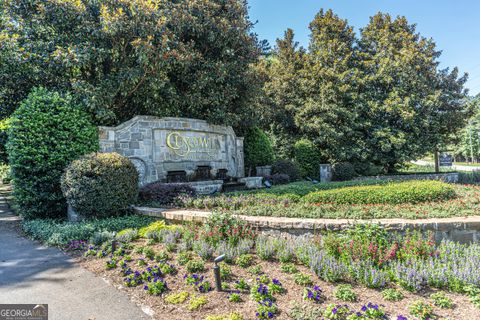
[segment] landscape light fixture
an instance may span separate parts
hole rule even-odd
[[[220,270],[220,266],[217,264],[221,262],[225,259],[225,254],[222,255],[218,256],[214,261],[214,265],[213,269],[214,273],[216,288],[217,291],[222,291],[221,282]]]

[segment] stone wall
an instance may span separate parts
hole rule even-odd
[[[480,217],[462,217],[408,220],[406,219],[379,219],[365,220],[343,219],[318,219],[296,218],[270,217],[258,216],[239,216],[243,219],[249,222],[252,226],[257,227],[261,230],[282,233],[286,233],[294,235],[311,234],[317,233],[323,230],[342,230],[355,224],[376,223],[380,224],[390,231],[395,232],[403,233],[407,230],[418,230],[424,232],[431,231],[434,235],[436,241],[449,240],[457,241],[461,243],[468,243],[480,241]],[[212,213],[207,211],[201,211],[181,209],[163,209],[157,208],[135,207],[135,211],[139,214],[162,218],[178,222],[185,221],[192,221],[203,222]]]
[[[450,172],[448,173],[438,173],[416,174],[392,175],[369,176],[359,177],[354,180],[383,180],[381,181],[390,180],[394,181],[417,180],[438,180],[447,182],[454,183],[458,182],[459,176],[459,172]]]
[[[168,171],[185,171],[188,178],[192,178],[198,166],[211,166],[211,177],[215,177],[219,169],[226,169],[229,176],[239,178],[244,176],[243,138],[236,137],[232,127],[212,125],[202,120],[182,118],[161,118],[150,116],[138,116],[115,127],[99,127],[100,152],[116,152],[131,159],[139,172],[141,184],[157,181],[166,181]]]

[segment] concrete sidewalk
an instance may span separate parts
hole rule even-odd
[[[0,185],[0,304],[11,303],[48,304],[49,312],[49,320],[122,320],[151,319],[151,317],[144,313],[126,294],[119,291],[99,277],[75,264],[66,254],[55,248],[48,248],[21,236],[18,232],[19,218],[12,213],[6,202],[6,188]]]

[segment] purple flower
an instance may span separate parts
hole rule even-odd
[[[406,317],[402,315],[398,315],[397,318],[397,320],[408,320],[407,317]]]

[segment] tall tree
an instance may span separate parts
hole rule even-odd
[[[263,91],[265,96],[262,101],[263,105],[262,120],[264,127],[266,127],[271,135],[274,146],[280,157],[289,158],[293,156],[293,147],[296,141],[300,137],[299,129],[295,122],[295,112],[301,108],[303,104],[302,95],[300,88],[301,80],[299,76],[304,67],[305,51],[294,39],[294,31],[288,28],[282,39],[277,39],[276,46],[273,52],[260,61],[257,71],[265,77]]]
[[[346,20],[341,19],[330,10],[325,12],[321,10],[310,24],[311,35],[310,37],[309,52],[305,66],[301,73],[302,83],[301,87],[304,97],[303,105],[295,110],[295,122],[305,136],[316,144],[321,152],[324,160],[335,161],[352,160],[360,154],[356,148],[356,127],[358,123],[356,106],[354,102],[356,97],[356,85],[358,73],[356,63],[354,46],[355,42],[355,35],[353,30]]]
[[[396,164],[414,159],[434,149],[446,135],[461,124],[466,115],[465,106],[461,101],[465,94],[463,87],[465,77],[458,78],[456,69],[450,73],[446,70],[438,72],[438,59],[440,52],[436,50],[434,41],[420,36],[416,31],[415,25],[409,24],[405,17],[392,18],[387,14],[379,13],[370,18],[370,23],[361,32],[361,38],[359,43],[361,60],[362,78],[362,118],[366,119],[363,134],[367,150],[373,161],[385,167],[386,171],[392,171]],[[452,119],[452,125],[448,124],[448,119]]]
[[[23,79],[24,72],[8,71],[0,76],[0,87],[15,88],[4,94],[0,91],[2,108],[14,109],[18,102],[34,85],[72,91],[87,107],[100,124],[113,124],[123,121],[137,114],[164,116],[180,116],[201,118],[216,123],[222,123],[240,126],[253,117],[254,109],[251,102],[260,86],[250,66],[256,61],[260,50],[248,16],[246,2],[239,0],[191,0],[171,1],[125,0],[7,0],[2,3],[3,20],[10,22],[12,31],[7,32],[9,38],[14,38],[16,46],[11,54],[6,55],[9,61],[24,52],[29,54],[24,58],[34,71],[33,83],[15,87],[11,85]]]

